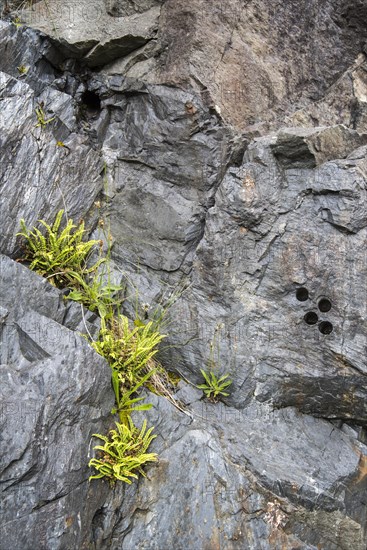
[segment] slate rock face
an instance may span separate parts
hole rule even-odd
[[[367,480],[366,340],[367,218],[365,8],[362,2],[274,2],[230,0],[224,3],[170,1],[66,3],[49,0],[50,19],[43,1],[17,13],[41,32],[1,21],[0,91],[1,103],[1,262],[2,386],[5,398],[3,462],[4,498],[4,548],[176,549],[243,549],[364,550],[366,546]],[[108,429],[113,398],[108,367],[77,333],[86,332],[78,304],[66,305],[59,291],[11,259],[22,255],[16,235],[22,216],[30,226],[40,217],[51,222],[61,207],[75,220],[84,218],[93,235],[105,240],[100,216],[111,229],[113,279],[128,281],[125,311],[133,316],[142,303],[164,304],[179,296],[169,310],[169,337],[161,351],[162,363],[183,376],[176,396],[186,407],[185,415],[162,397],[147,395],[154,407],[145,415],[158,436],[151,445],[161,460],[147,469],[147,479],[128,487],[86,482],[90,434]],[[209,404],[193,386],[201,381],[200,369],[210,364],[232,376],[231,395],[219,404]],[[98,318],[88,313],[85,321],[92,335],[98,332]],[[49,123],[40,128],[35,109],[41,106]]]
[[[92,3],[84,0],[77,3],[67,0],[60,1],[54,0],[50,5],[42,0],[35,5],[21,11],[23,20],[28,24],[52,35],[59,47],[71,57],[82,57],[88,66],[95,67],[105,64],[117,58],[122,57],[139,48],[155,37],[158,27],[158,20],[160,9],[158,2],[147,3],[147,9],[135,11],[118,19],[111,17],[111,12],[116,12],[114,5],[105,4],[104,0],[97,0]]]
[[[286,4],[280,1],[270,3],[265,0],[229,0],[215,4],[202,0],[191,0],[189,9],[185,0],[145,0],[141,2],[121,0],[96,0],[90,1],[54,0],[47,2],[43,1],[32,4],[31,10],[24,4],[20,10],[22,20],[48,34],[72,56],[83,57],[90,66],[106,66],[108,71],[139,78],[144,74],[144,80],[152,83],[192,87],[198,95],[203,94],[208,106],[217,105],[226,121],[242,131],[250,131],[258,135],[284,122],[285,117],[295,117],[293,125],[358,124],[365,119],[365,103],[363,96],[364,55],[357,61],[367,39],[365,5],[357,0],[328,0],[321,5],[319,0],[293,0]],[[126,72],[121,70],[121,56],[131,53]],[[117,66],[109,65],[116,58]]]
[[[215,361],[233,375],[236,387],[229,402],[241,407],[254,395],[261,401],[269,401],[277,407],[294,406],[305,412],[330,418],[353,419],[358,423],[366,425],[366,303],[364,299],[367,280],[365,243],[367,226],[365,163],[365,148],[354,154],[355,158],[328,162],[316,169],[279,167],[272,153],[276,139],[263,138],[248,147],[242,166],[228,170],[216,194],[215,205],[208,212],[203,239],[197,249],[191,287],[172,309],[172,326],[182,326],[172,360],[175,364],[181,355],[181,370],[196,371],[209,360],[210,345],[214,342]],[[329,301],[328,311],[323,311],[322,300]],[[297,293],[305,288],[305,301]],[[293,150],[290,146],[288,159],[292,159]],[[188,341],[182,354],[180,345]],[[304,158],[301,147],[298,153]]]
[[[0,174],[1,208],[1,249],[3,253],[12,254],[16,248],[15,234],[19,229],[19,219],[23,217],[29,226],[41,218],[52,221],[56,212],[63,207],[70,217],[77,222],[91,208],[101,189],[103,165],[99,150],[95,149],[92,138],[88,132],[88,120],[80,121],[80,109],[71,96],[57,89],[55,74],[51,62],[44,59],[53,49],[44,45],[45,41],[28,30],[17,30],[15,26],[0,22],[0,30],[7,54],[2,57],[0,79],[1,114],[0,121],[2,151]],[[42,128],[35,112],[41,107],[47,122]],[[21,76],[18,67],[23,66],[27,69],[27,73]],[[50,60],[57,61],[56,57],[50,55]],[[66,74],[63,85],[68,85]],[[81,85],[80,94],[85,90]],[[59,61],[64,59],[59,54]]]
[[[5,256],[0,257],[1,340],[1,380],[2,396],[1,419],[2,445],[1,468],[1,507],[2,525],[1,548],[80,548],[89,543],[89,534],[95,512],[108,494],[108,490],[88,483],[88,443],[93,433],[104,431],[111,421],[110,412],[113,402],[110,386],[110,367],[94,351],[81,336],[63,325],[67,310],[60,293],[42,278]]]
[[[365,144],[367,140],[367,136],[351,130],[341,125],[336,127],[303,129],[299,128],[281,130],[278,134],[276,142],[272,147],[273,152],[278,161],[286,168],[313,168],[333,159],[341,159],[347,157],[352,151]]]
[[[213,199],[214,191],[218,185],[229,155],[231,133],[220,126],[216,118],[205,113],[202,104],[197,102],[191,103],[192,94],[159,86],[149,85],[140,90],[123,80],[118,86],[117,78],[109,78],[108,85],[116,91],[111,99],[106,99],[105,105],[112,109],[111,116],[103,147],[111,175],[109,191],[113,196],[109,209],[112,233],[116,240],[114,255],[124,258],[128,253],[134,262],[138,257],[143,264],[155,270],[170,272],[178,270],[201,237],[206,210]],[[157,242],[161,242],[162,247],[157,247]]]
[[[159,434],[152,447],[160,456],[159,464],[149,467],[147,473],[149,481],[126,489],[122,503],[120,520],[115,524],[111,509],[120,492],[114,494],[100,511],[98,528],[95,533],[96,548],[128,549],[134,547],[145,549],[176,548],[223,548],[233,550],[241,548],[292,548],[315,549],[319,546],[327,548],[364,548],[361,526],[365,521],[365,500],[358,472],[363,470],[363,458],[350,436],[331,426],[329,422],[298,414],[293,410],[275,411],[265,405],[253,404],[243,412],[223,405],[212,405],[199,400],[192,402],[191,420],[175,409],[165,399],[150,395],[149,399],[154,405],[147,415]],[[317,458],[323,449],[323,460],[319,463]],[[289,460],[294,465],[290,471]]]
[[[153,7],[164,3],[165,0],[145,0],[141,1],[131,0],[104,0],[106,8],[108,14],[114,17],[126,17],[133,14],[137,12],[140,13],[148,10]]]

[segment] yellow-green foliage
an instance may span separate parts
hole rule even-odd
[[[218,396],[227,396],[230,394],[224,391],[224,390],[232,384],[232,380],[228,380],[230,374],[226,374],[217,379],[216,375],[211,371],[207,372],[201,369],[201,372],[204,378],[205,383],[197,386],[198,388],[203,390],[206,396],[216,402]]]
[[[111,318],[113,314],[113,307],[121,305],[121,299],[114,297],[114,294],[123,290],[122,285],[105,284],[101,274],[95,274],[93,278],[88,282],[81,276],[77,273],[74,273],[74,281],[77,288],[68,294],[68,298],[81,303],[91,311],[97,311],[101,318]]]
[[[98,341],[91,343],[95,350],[107,360],[112,370],[112,381],[116,399],[117,409],[113,412],[119,412],[121,421],[126,422],[127,415],[134,410],[146,410],[150,408],[151,404],[141,404],[137,406],[136,403],[141,401],[145,398],[133,397],[139,389],[156,371],[154,357],[158,351],[158,345],[165,336],[153,329],[152,321],[146,324],[140,323],[136,326],[130,326],[128,318],[120,314],[108,327],[104,322]]]
[[[63,230],[60,227],[64,211],[60,209],[52,226],[42,220],[38,221],[47,229],[43,233],[35,226],[32,230],[28,230],[23,219],[20,221],[21,231],[17,234],[26,238],[25,249],[25,260],[30,261],[30,269],[48,278],[53,285],[61,288],[67,286],[73,287],[78,286],[80,277],[86,279],[87,275],[95,271],[104,260],[100,260],[90,267],[86,266],[92,250],[100,242],[95,240],[84,241],[85,232],[84,221],[77,226],[70,219]]]
[[[53,118],[46,119],[46,115],[44,111],[42,106],[38,106],[35,110],[37,118],[37,123],[35,128],[40,127],[43,129],[45,128],[47,124],[51,123],[57,117],[51,117]]]
[[[22,26],[22,24],[21,20],[18,16],[16,17],[12,20],[12,24],[15,25],[17,29]]]
[[[157,461],[157,454],[146,452],[151,442],[156,436],[151,434],[153,428],[146,430],[146,422],[145,420],[140,430],[134,426],[133,421],[128,416],[128,422],[121,424],[116,422],[116,426],[117,430],[111,430],[107,436],[99,434],[92,434],[96,437],[102,440],[105,444],[95,446],[94,449],[99,451],[100,457],[90,459],[89,466],[97,469],[97,474],[90,476],[90,479],[106,478],[113,484],[116,480],[120,480],[130,484],[132,483],[131,478],[137,478],[137,472],[145,476],[142,467],[149,462],[153,462]]]
[[[138,381],[146,372],[147,367],[152,366],[152,361],[158,350],[157,345],[166,337],[153,329],[153,323],[149,322],[145,325],[142,323],[137,326],[130,327],[128,318],[123,315],[119,315],[115,321],[111,324],[111,328],[104,327],[101,331],[99,341],[91,343],[99,354],[106,358],[112,369],[120,374],[120,380],[121,384],[124,388],[128,389]]]
[[[20,74],[21,75],[26,75],[28,73],[29,69],[30,68],[24,65],[21,65],[17,67],[18,71]]]
[[[150,434],[153,428],[146,430],[145,420],[140,431],[134,425],[130,416],[130,412],[148,410],[153,405],[142,403],[145,397],[138,397],[137,393],[148,380],[153,380],[156,370],[155,356],[158,351],[157,347],[164,337],[157,329],[157,322],[150,321],[146,324],[137,319],[132,326],[126,316],[116,314],[122,301],[112,296],[123,289],[118,285],[104,284],[104,276],[97,271],[101,264],[106,261],[108,276],[108,258],[101,258],[91,266],[87,264],[95,247],[100,242],[94,240],[84,241],[85,231],[83,222],[76,227],[70,219],[63,229],[60,229],[64,210],[60,210],[52,226],[48,225],[45,221],[39,220],[45,231],[35,228],[28,230],[23,219],[21,223],[21,232],[17,234],[25,238],[25,260],[29,260],[31,269],[48,278],[53,285],[60,287],[67,287],[72,289],[67,298],[80,302],[93,311],[97,311],[101,318],[101,329],[98,340],[90,342],[94,349],[109,362],[112,372],[112,383],[116,399],[116,407],[111,413],[119,413],[120,423],[116,423],[117,430],[111,430],[107,436],[93,434],[105,443],[94,448],[100,452],[100,456],[91,460],[89,464],[99,472],[90,479],[107,477],[111,482],[118,480],[131,483],[131,478],[138,478],[135,472],[143,473],[141,468],[145,463],[157,460],[156,454],[145,453],[154,437]]]

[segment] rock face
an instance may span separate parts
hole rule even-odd
[[[110,367],[94,351],[80,335],[68,328],[68,311],[59,292],[43,279],[5,256],[0,256],[1,342],[1,384],[2,390],[1,423],[2,442],[1,471],[2,494],[1,503],[2,527],[1,548],[80,548],[89,543],[94,515],[108,494],[108,489],[88,483],[88,444],[92,434],[108,426],[113,399],[110,390]]]
[[[224,3],[173,0],[66,2],[40,0],[27,7],[17,2],[1,2],[4,18],[18,17],[31,27],[0,21],[1,257],[1,369],[4,398],[2,475],[4,529],[0,549],[73,548],[114,549],[239,549],[365,550],[367,541],[367,310],[367,151],[366,6],[357,0],[277,2],[230,0]],[[78,333],[86,331],[78,306],[64,303],[60,292],[13,260],[22,255],[16,235],[21,217],[30,225],[40,218],[51,221],[61,207],[75,220],[83,218],[96,236],[104,238],[98,219],[102,216],[111,227],[113,277],[129,281],[125,311],[133,313],[137,307],[135,288],[139,289],[139,303],[164,304],[177,298],[169,310],[168,343],[161,351],[162,362],[187,380],[180,382],[177,397],[187,410],[185,415],[162,397],[148,395],[154,406],[146,415],[158,436],[151,448],[160,454],[160,463],[147,468],[148,477],[127,488],[87,482],[90,434],[108,429],[113,398],[107,366]],[[218,372],[229,372],[233,383],[229,398],[212,405],[192,385],[201,382],[200,368],[215,363]],[[99,321],[91,314],[86,319],[89,332],[96,333]],[[42,125],[36,111],[41,108],[47,122]]]

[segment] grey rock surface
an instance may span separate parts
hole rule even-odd
[[[289,128],[279,132],[277,138],[276,142],[272,147],[273,152],[278,161],[286,168],[290,167],[297,168],[312,168],[321,165],[330,160],[345,158],[354,150],[361,146],[365,145],[367,140],[367,135],[361,135],[357,132],[349,129],[344,126],[340,125],[336,127],[303,129],[304,128]]]
[[[110,12],[116,11],[113,5],[109,7],[104,0],[91,2],[83,0],[76,3],[72,0],[54,0],[51,4],[42,0],[36,4],[21,10],[22,19],[26,24],[38,29],[52,36],[61,49],[71,57],[82,57],[88,66],[94,67],[106,64],[114,59],[122,57],[139,48],[154,38],[158,29],[158,19],[160,12],[160,8],[157,2],[153,2],[149,9],[136,11],[134,10],[132,14],[117,18],[111,17]]]
[[[28,226],[42,218],[51,221],[58,210],[64,208],[72,219],[77,221],[88,212],[101,190],[103,166],[100,151],[96,150],[89,128],[88,119],[81,120],[80,108],[70,95],[57,89],[55,75],[51,62],[47,62],[44,56],[53,49],[43,46],[44,41],[28,30],[19,29],[0,21],[0,30],[7,54],[1,58],[0,86],[1,114],[0,118],[1,144],[0,188],[1,196],[0,214],[1,222],[1,252],[11,255],[16,248],[16,234],[20,218],[24,218]],[[54,119],[43,127],[39,125],[36,110],[41,106],[46,120]],[[20,74],[18,68],[22,65],[28,69],[25,75]],[[37,76],[42,72],[42,80]]]
[[[65,548],[80,548],[88,546],[94,514],[108,494],[108,490],[88,483],[88,445],[93,433],[104,431],[111,421],[110,412],[113,402],[110,386],[110,368],[79,334],[65,327],[63,321],[67,310],[60,293],[45,280],[5,256],[0,256],[1,339],[1,448],[1,549]]]
[[[367,400],[367,283],[366,8],[359,0],[277,2],[229,0],[225,3],[173,0],[65,2],[34,2],[31,10],[11,2],[2,3],[4,18],[17,16],[39,30],[0,21],[1,253],[0,321],[2,325],[3,430],[4,550],[40,548],[142,549],[267,550],[365,550],[367,538]],[[158,436],[152,446],[161,458],[136,485],[111,489],[101,481],[88,485],[88,449],[91,433],[108,429],[112,399],[108,368],[77,333],[85,332],[79,306],[65,303],[60,292],[13,260],[22,254],[16,235],[22,216],[29,226],[41,217],[50,222],[61,207],[76,221],[84,218],[93,235],[105,240],[99,217],[111,228],[113,278],[129,282],[125,310],[132,315],[143,303],[163,305],[179,295],[169,310],[168,338],[161,350],[162,363],[191,382],[180,381],[177,397],[187,410],[185,415],[160,396],[148,395],[154,406],[146,415]],[[207,403],[193,385],[201,383],[200,369],[214,362],[217,372],[231,373],[231,395],[218,404]],[[52,121],[39,128],[35,109],[40,106]],[[93,314],[85,315],[89,332],[96,334],[98,321]]]
[[[365,243],[367,225],[365,163],[365,148],[355,158],[328,162],[315,169],[279,167],[272,153],[276,138],[259,138],[247,149],[242,166],[229,168],[216,194],[215,206],[208,210],[204,234],[196,253],[191,286],[171,309],[173,327],[182,324],[171,363],[181,363],[181,370],[196,371],[209,360],[210,345],[214,342],[215,360],[225,370],[230,371],[235,381],[230,403],[242,408],[253,395],[260,401],[269,401],[278,407],[295,406],[304,412],[331,418],[353,419],[358,423],[366,424],[366,302],[364,298],[367,280]],[[296,298],[300,288],[306,289],[308,297],[304,302]],[[321,311],[323,299],[331,302],[329,311]],[[189,342],[181,355],[179,343]],[[329,326],[331,334],[324,332]]]
[[[227,549],[290,548],[315,549],[319,547],[364,549],[361,527],[365,521],[365,500],[362,494],[354,500],[356,486],[360,490],[358,474],[366,448],[362,445],[357,450],[352,439],[326,422],[300,414],[293,410],[275,411],[264,405],[253,405],[242,411],[222,405],[211,405],[204,401],[196,401],[191,408],[192,421],[174,408],[165,399],[150,395],[149,399],[154,406],[147,416],[159,435],[151,447],[160,454],[160,462],[147,470],[148,480],[138,486],[126,489],[121,507],[121,520],[114,525],[111,509],[119,494],[113,494],[100,512],[98,529],[95,534],[98,548],[128,549],[193,548],[223,548]],[[323,461],[317,462],[321,449],[323,453]],[[289,470],[289,460],[296,466]],[[339,542],[333,544],[336,535]]]

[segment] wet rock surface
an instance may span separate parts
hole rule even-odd
[[[219,6],[196,0],[189,5],[181,0],[134,2],[104,1],[84,4],[49,2],[50,19],[44,2],[34,2],[31,11],[2,1],[4,18],[14,8],[23,20],[51,36],[6,21],[0,22],[1,232],[0,296],[2,392],[4,396],[2,476],[4,532],[0,548],[176,549],[243,549],[364,550],[366,546],[367,477],[366,355],[367,215],[365,9],[361,1],[272,3],[232,0]],[[12,259],[22,255],[17,233],[21,217],[30,225],[40,218],[51,221],[61,207],[75,220],[84,219],[94,235],[103,238],[97,221],[102,216],[111,223],[113,276],[118,280],[126,276],[139,291],[140,303],[165,303],[173,292],[180,295],[169,311],[169,338],[160,359],[192,384],[181,381],[177,395],[189,414],[183,414],[162,397],[148,395],[155,407],[146,414],[158,437],[152,444],[161,461],[147,469],[147,478],[129,487],[87,484],[90,435],[108,428],[113,397],[107,366],[78,333],[85,332],[79,306],[66,304],[59,291]],[[219,372],[228,371],[233,381],[231,395],[218,405],[206,402],[192,385],[201,382],[200,368],[214,361]],[[87,314],[88,329],[95,335],[99,320]],[[41,106],[48,123],[41,127],[35,110]],[[133,313],[137,303],[126,301],[124,310]]]

